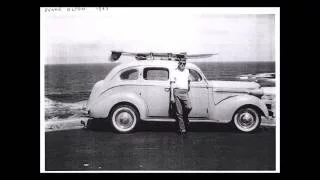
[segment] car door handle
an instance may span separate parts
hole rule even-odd
[[[170,88],[164,88],[165,91],[168,92],[170,91]]]

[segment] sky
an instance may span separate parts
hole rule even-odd
[[[187,52],[188,54],[211,53],[218,53],[218,55],[210,58],[204,59],[204,61],[275,61],[275,15],[267,11],[262,14],[257,14],[261,11],[248,11],[230,10],[226,11],[215,8],[103,8],[41,8],[41,50],[46,64],[94,63],[109,63],[108,59],[112,50],[117,50],[133,52]],[[121,58],[122,63],[129,60],[125,58]]]

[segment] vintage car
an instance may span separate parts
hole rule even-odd
[[[93,118],[104,118],[110,122],[112,127],[118,132],[123,133],[127,133],[132,131],[138,126],[140,121],[176,122],[170,108],[170,86],[169,77],[172,72],[178,65],[178,61],[152,60],[138,60],[128,63],[122,63],[113,68],[106,77],[95,84],[90,95],[87,106],[89,116]],[[195,64],[187,62],[186,68],[189,69],[192,80],[190,84],[191,88],[189,94],[193,109],[188,116],[191,123],[204,122],[229,123],[242,132],[254,132],[260,125],[262,116],[269,120],[268,110],[266,104],[262,101],[263,91],[258,83],[253,82],[225,81],[208,80],[200,69]]]

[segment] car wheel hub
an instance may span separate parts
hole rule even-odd
[[[116,122],[118,126],[125,129],[126,128],[132,127],[130,126],[132,125],[134,120],[132,116],[129,112],[123,111],[124,112],[120,112],[116,117]]]
[[[245,128],[249,128],[253,126],[255,122],[255,119],[253,115],[248,112],[247,112],[240,114],[240,115],[238,119],[239,125],[240,125]]]

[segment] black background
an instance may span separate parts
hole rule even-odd
[[[3,94],[9,103],[3,103],[11,112],[6,112],[3,108],[3,113],[10,116],[3,119],[3,127],[7,132],[3,138],[9,141],[8,145],[2,147],[14,155],[5,155],[11,162],[5,165],[15,175],[22,175],[23,179],[27,174],[36,177],[47,177],[52,175],[55,179],[68,174],[40,174],[40,47],[40,7],[67,6],[75,7],[100,6],[106,7],[123,6],[133,6],[137,7],[148,6],[161,6],[220,7],[280,7],[280,115],[280,174],[261,173],[255,174],[179,174],[123,174],[102,174],[112,178],[142,178],[151,178],[158,177],[162,179],[167,177],[180,178],[188,177],[192,179],[209,175],[218,178],[226,178],[221,176],[231,176],[231,178],[243,178],[249,176],[253,178],[259,178],[263,175],[267,178],[282,177],[289,175],[306,177],[316,165],[312,165],[313,158],[307,157],[317,145],[317,141],[311,141],[317,131],[311,130],[318,118],[311,118],[318,111],[313,111],[312,107],[317,107],[311,104],[318,92],[316,85],[319,83],[311,78],[316,76],[317,71],[312,69],[313,65],[319,58],[313,55],[317,53],[314,43],[318,44],[315,40],[316,21],[310,19],[318,12],[311,8],[316,5],[308,2],[260,1],[224,1],[204,2],[196,1],[171,2],[167,5],[164,1],[140,2],[136,1],[129,3],[114,2],[110,4],[86,4],[72,3],[60,4],[54,3],[43,3],[38,6],[29,5],[22,5],[13,12],[11,7],[3,18],[9,18],[9,24],[3,28],[12,32],[12,37],[3,32],[4,37],[9,39],[9,51],[3,53],[9,56],[2,60],[13,64],[2,66],[5,71],[4,79],[10,78],[8,83],[3,82],[3,87],[7,92]],[[71,174],[75,178],[81,177],[88,178],[103,178],[93,174]]]

